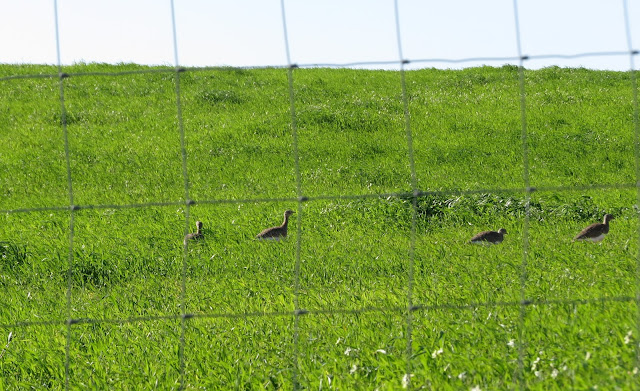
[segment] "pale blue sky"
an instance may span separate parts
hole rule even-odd
[[[64,65],[79,62],[129,63],[175,65],[170,0],[57,0],[58,8],[61,60]],[[283,65],[287,64],[280,0],[174,0],[179,64],[186,66],[250,66]],[[399,57],[393,0],[285,0],[285,4],[291,61],[300,64],[317,64],[383,61],[397,61]],[[431,59],[457,59],[481,57],[518,57],[513,0],[398,0],[403,57],[410,60]],[[562,54],[567,55],[595,52],[628,52],[622,0],[518,0],[522,52],[526,55]],[[0,63],[57,63],[53,0],[0,0]],[[533,59],[524,63],[529,69],[553,65],[620,70],[629,70],[629,55],[608,57],[597,57]],[[640,0],[627,0],[633,48],[640,49]],[[507,60],[457,63],[439,62],[412,63],[409,67],[457,68],[484,64],[500,66]],[[399,68],[396,64],[388,66],[374,65],[369,67]],[[635,56],[636,69],[640,61],[640,56]]]

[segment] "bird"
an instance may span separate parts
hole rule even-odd
[[[504,236],[507,232],[505,228],[501,228],[497,231],[484,231],[477,234],[470,239],[468,243],[481,244],[487,243],[494,244],[498,244],[502,242],[504,238]]]
[[[203,224],[201,221],[196,221],[197,232],[187,234],[184,239],[184,244],[186,245],[189,240],[198,240],[204,237],[202,230]]]
[[[289,210],[284,211],[284,220],[281,225],[265,229],[256,236],[256,239],[263,240],[274,240],[278,241],[278,240],[286,238],[287,234],[287,229],[289,216],[290,216],[296,212]]]
[[[609,221],[614,219],[613,215],[606,213],[602,223],[595,223],[588,226],[575,236],[574,241],[584,241],[599,242],[603,240],[605,236],[609,231]]]

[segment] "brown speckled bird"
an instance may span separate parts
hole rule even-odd
[[[187,234],[184,239],[184,243],[186,246],[187,241],[192,240],[198,240],[203,238],[204,236],[202,231],[203,223],[200,221],[196,221],[197,232]]]
[[[281,225],[265,229],[256,236],[256,239],[263,240],[278,240],[286,238],[287,234],[287,229],[289,216],[290,216],[296,212],[289,210],[284,211],[284,220]]]
[[[501,228],[497,231],[484,231],[477,234],[470,239],[469,243],[480,244],[498,244],[502,242],[504,238],[504,236],[507,232],[505,228]]]
[[[573,240],[576,241],[584,241],[599,242],[603,240],[605,236],[609,231],[609,222],[615,218],[610,214],[605,214],[604,216],[603,223],[595,223],[590,225],[582,230]]]

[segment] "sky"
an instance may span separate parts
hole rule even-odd
[[[481,65],[499,66],[518,63],[518,41],[513,0],[397,0],[400,40],[397,33],[394,0],[242,0],[173,0],[177,49],[174,48],[171,0],[13,0],[0,0],[0,63],[22,63],[57,64],[56,11],[57,7],[60,59],[63,66],[79,62],[134,63],[153,65],[176,65],[185,66],[282,66],[288,64],[283,23],[283,2],[291,63],[307,66],[315,65],[390,62],[386,64],[361,64],[354,67],[398,69],[401,56],[410,61],[408,68],[434,67],[455,69]],[[626,0],[630,29],[627,35],[623,0],[517,0],[521,53],[532,57],[523,64],[528,68],[536,69],[552,65],[626,71],[630,69],[629,38],[633,49],[640,49],[640,0]],[[576,58],[542,57],[548,55],[569,56],[597,52],[625,52],[619,55],[605,56],[584,56]],[[456,61],[471,58],[489,58],[481,61]],[[640,56],[636,55],[634,61],[636,70],[640,64]]]

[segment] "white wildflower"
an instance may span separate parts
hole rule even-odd
[[[626,335],[624,339],[624,342],[625,344],[629,344],[631,340],[632,335],[632,331],[629,331]]]
[[[475,386],[470,390],[473,391],[481,391],[481,388],[477,385]]]
[[[356,372],[358,368],[356,364],[353,364],[353,365],[350,371],[350,374],[352,374]]]
[[[540,357],[537,357],[532,364],[531,369],[533,371],[535,371],[540,360]]]
[[[337,345],[343,341],[344,340],[340,337],[339,337],[336,342],[335,345]]]
[[[589,352],[587,352],[585,357],[585,361],[588,361],[591,357],[591,353]]]
[[[508,341],[507,345],[510,347],[515,347],[515,339],[512,339]]]
[[[540,371],[534,371],[534,375],[537,377],[540,377],[541,373]]]
[[[410,382],[410,378],[414,376],[413,374],[405,374],[402,379],[402,387],[404,388],[408,388]]]
[[[431,358],[436,358],[438,356],[443,353],[443,349],[441,348],[439,349],[434,351],[431,356],[433,357]]]
[[[383,349],[379,349],[375,351],[375,353],[386,354],[388,353]]]
[[[558,370],[554,368],[551,374],[551,377],[555,379],[558,375],[559,374]]]
[[[466,378],[466,372],[463,372],[458,375],[458,379],[463,380]]]
[[[345,355],[349,356],[353,353],[357,352],[357,349],[353,349],[349,347],[348,346],[344,352]]]

